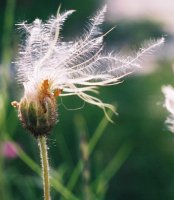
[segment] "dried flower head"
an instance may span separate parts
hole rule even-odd
[[[55,96],[63,96],[76,95],[86,102],[101,107],[107,116],[106,108],[116,111],[112,105],[104,103],[96,97],[87,92],[98,93],[98,86],[104,86],[118,84],[120,79],[136,70],[140,65],[141,58],[148,54],[164,42],[163,38],[152,43],[138,52],[135,57],[119,58],[115,53],[103,53],[103,37],[107,34],[102,34],[101,30],[99,26],[103,23],[106,10],[106,6],[101,10],[90,20],[90,24],[86,32],[78,41],[70,42],[63,42],[60,36],[60,31],[66,18],[74,12],[73,10],[68,11],[61,14],[58,13],[56,17],[53,16],[45,22],[37,19],[31,24],[23,23],[17,25],[26,32],[26,36],[25,43],[21,46],[18,58],[16,62],[17,68],[18,81],[24,85],[24,96],[19,103],[13,101],[12,105],[18,108],[19,116],[24,126],[37,136],[39,134],[47,134],[55,124],[56,120],[56,105]]]
[[[174,133],[174,88],[170,85],[166,86],[164,86],[162,87],[162,91],[165,97],[165,99],[164,108],[165,106],[167,110],[170,114],[171,115],[167,118],[166,122],[170,131]]]

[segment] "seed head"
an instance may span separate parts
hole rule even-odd
[[[164,107],[166,107],[167,111],[170,113],[169,118],[168,116],[166,122],[170,131],[174,133],[174,88],[170,85],[166,86],[164,86],[162,87],[162,91],[165,97],[165,100]]]
[[[48,135],[53,127],[56,123],[57,119],[57,108],[56,101],[55,97],[59,95],[60,91],[56,90],[53,92],[50,91],[50,84],[51,84],[48,80],[44,80],[38,87],[35,96],[28,96],[26,93],[19,103],[17,102],[12,102],[12,105],[18,109],[18,116],[20,120],[24,127],[28,130],[36,137],[40,135]]]
[[[105,113],[107,117],[106,108],[108,108],[115,112],[114,106],[103,102],[95,96],[92,96],[91,93],[98,93],[98,87],[118,84],[121,78],[131,73],[140,67],[140,60],[159,46],[164,42],[163,38],[152,43],[138,52],[135,57],[120,58],[114,53],[103,53],[103,37],[107,34],[102,34],[100,27],[104,20],[104,15],[106,11],[106,6],[95,15],[95,16],[90,19],[90,24],[84,35],[76,41],[63,42],[60,33],[62,26],[67,17],[75,11],[71,10],[51,17],[46,22],[42,22],[40,19],[36,19],[33,23],[29,24],[25,23],[18,24],[19,28],[25,31],[26,38],[20,48],[19,55],[16,61],[17,71],[17,80],[24,85],[24,96],[19,103],[13,101],[13,106],[18,108],[19,117],[25,127],[31,131],[35,135],[41,134],[49,132],[56,121],[56,105],[55,96],[63,96],[76,95],[86,102],[100,107]]]

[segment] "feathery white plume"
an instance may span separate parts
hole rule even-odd
[[[166,86],[164,86],[162,87],[162,91],[165,97],[165,99],[164,108],[165,106],[167,110],[170,114],[169,118],[168,116],[166,122],[170,131],[174,133],[174,88],[170,85]]]
[[[103,54],[103,36],[99,26],[103,23],[106,10],[106,6],[96,14],[90,21],[89,29],[87,30],[86,34],[77,41],[73,42],[63,42],[59,35],[62,26],[67,17],[75,11],[68,11],[62,14],[58,13],[56,17],[51,17],[48,21],[43,22],[37,18],[32,24],[23,23],[18,25],[26,32],[26,37],[25,44],[20,49],[19,55],[16,62],[18,74],[18,81],[24,85],[26,98],[36,98],[38,94],[38,89],[43,81],[48,80],[50,89],[53,92],[58,89],[63,91],[59,96],[77,95],[86,102],[96,105],[103,109],[106,114],[105,109],[108,108],[114,111],[114,107],[112,105],[103,103],[100,99],[85,92],[97,92],[98,86],[104,86],[118,84],[120,79],[136,70],[140,65],[141,59],[161,45],[164,41],[164,37],[143,48],[137,53],[135,57],[119,58],[116,54],[112,53]]]

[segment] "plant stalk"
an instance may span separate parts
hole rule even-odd
[[[42,174],[43,182],[44,196],[44,200],[51,200],[50,195],[50,188],[49,171],[49,166],[48,157],[47,148],[46,137],[44,136],[39,136],[38,139],[38,143],[40,151],[41,164],[42,168]]]

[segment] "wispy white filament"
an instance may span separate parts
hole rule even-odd
[[[164,105],[169,113],[170,113],[170,115],[167,119],[166,122],[170,130],[174,133],[174,88],[170,85],[166,86],[164,86],[162,87],[162,91],[165,97],[165,100]]]
[[[158,47],[164,42],[164,37],[158,40],[153,42],[144,48],[143,48],[133,57],[121,58],[116,55],[116,53],[103,53],[103,35],[99,26],[103,23],[106,10],[106,6],[101,10],[90,20],[90,24],[85,34],[77,41],[63,42],[59,35],[59,33],[66,18],[75,11],[68,11],[62,14],[58,13],[56,17],[53,16],[45,22],[37,19],[31,24],[23,23],[17,25],[26,32],[26,38],[23,46],[21,46],[18,58],[16,62],[18,71],[18,80],[24,85],[26,98],[31,98],[37,96],[37,89],[39,84],[44,80],[48,80],[52,83],[50,88],[53,92],[56,89],[63,89],[61,96],[77,95],[86,102],[96,105],[103,109],[108,108],[114,111],[114,107],[112,105],[106,104],[96,97],[86,92],[97,92],[99,86],[104,86],[118,84],[120,79],[136,70],[140,65],[141,59]]]

